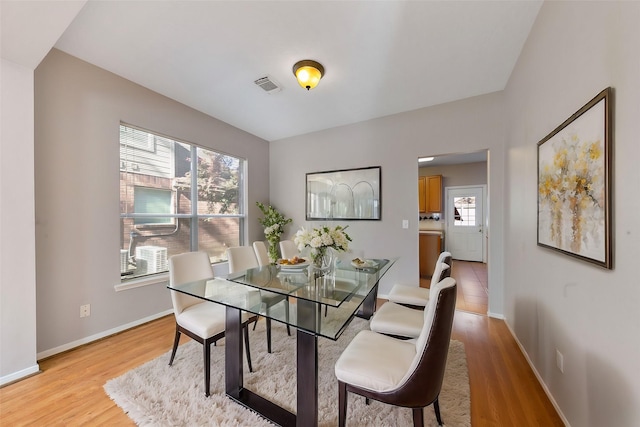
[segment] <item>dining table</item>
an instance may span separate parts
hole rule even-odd
[[[285,265],[273,264],[249,269],[209,280],[168,286],[173,290],[226,306],[225,345],[225,392],[228,397],[258,413],[277,425],[286,426],[318,426],[318,338],[338,340],[351,321],[356,316],[369,319],[375,311],[378,286],[380,280],[397,259],[368,259],[363,264],[347,261],[337,262],[332,271],[318,271],[305,262],[295,265]],[[290,326],[296,330],[296,387],[297,391],[296,414],[243,385],[243,367],[242,310]]]

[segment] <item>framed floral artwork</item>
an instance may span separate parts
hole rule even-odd
[[[306,220],[381,220],[381,166],[354,169],[306,173]]]
[[[606,88],[538,143],[538,246],[549,248],[612,270],[611,196],[612,105],[612,88]]]

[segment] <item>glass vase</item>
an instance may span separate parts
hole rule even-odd
[[[328,298],[332,297],[335,286],[335,268],[337,257],[336,251],[328,247],[323,247],[312,251],[311,256],[312,260],[310,269],[309,269],[314,289],[318,296],[319,297]]]
[[[313,249],[311,253],[312,263],[313,272],[316,277],[324,276],[330,274],[334,268],[335,262],[335,252],[332,248],[328,247],[322,247]]]
[[[279,258],[279,236],[276,241],[276,239],[270,240],[268,240],[268,253],[269,259],[271,264],[276,264]]]

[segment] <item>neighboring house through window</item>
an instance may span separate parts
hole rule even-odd
[[[212,262],[226,261],[226,247],[241,245],[244,216],[242,187],[244,160],[159,135],[121,123],[120,128],[120,211],[121,233],[121,279],[126,280],[168,271],[168,258],[175,254],[198,250],[207,251]]]
[[[134,212],[139,213],[154,213],[173,214],[172,191],[170,190],[158,189],[139,186],[134,187]],[[143,217],[134,219],[134,225],[160,224],[173,224],[175,219],[167,217]]]

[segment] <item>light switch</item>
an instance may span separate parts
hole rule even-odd
[[[402,228],[404,229],[408,229],[409,227],[409,221],[405,219],[405,220],[402,221]]]

